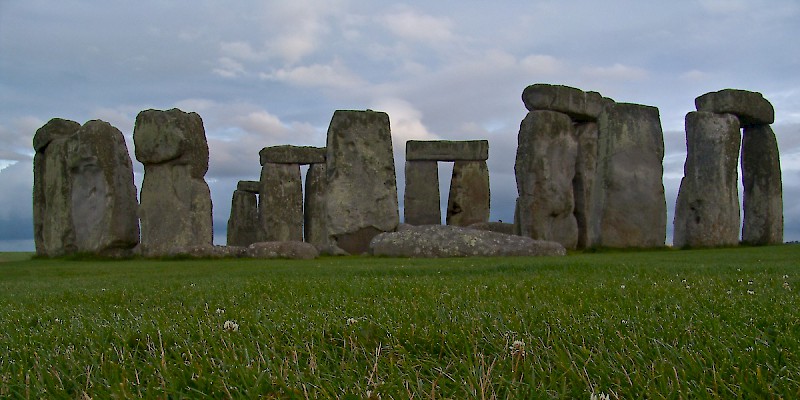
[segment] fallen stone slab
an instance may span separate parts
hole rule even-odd
[[[406,161],[484,161],[488,159],[488,140],[453,141],[440,140],[428,141],[420,141],[410,140],[406,142]]]
[[[252,244],[247,247],[246,255],[251,258],[268,259],[282,258],[283,259],[313,259],[319,256],[319,253],[313,244],[297,241],[274,241],[270,242],[261,242]]]
[[[260,157],[260,162],[263,167],[266,163],[287,164],[306,164],[325,163],[326,155],[326,149],[323,147],[281,145],[263,148],[259,153]]]
[[[216,259],[221,258],[242,258],[247,256],[247,247],[237,246],[226,246],[204,245],[193,245],[195,246],[176,247],[169,250],[165,255],[169,257],[205,258],[212,258]]]
[[[766,125],[774,123],[774,109],[771,103],[765,99],[761,93],[735,89],[726,89],[715,92],[710,92],[700,96],[695,99],[695,104],[698,111],[705,111],[720,114],[726,113],[736,115],[739,119],[742,127],[757,125]]]
[[[523,102],[528,111],[543,110],[560,112],[569,115],[573,121],[596,121],[606,105],[613,103],[611,99],[605,98],[597,92],[585,92],[576,88],[562,85],[540,84],[534,84],[525,88],[522,95]]]
[[[526,237],[510,235],[500,233],[453,226],[433,225],[423,226],[405,226],[402,231],[378,234],[370,243],[370,254],[380,256],[426,258],[481,256],[485,257],[498,256],[562,256],[566,254],[565,248],[557,242],[539,241]]]
[[[469,225],[468,228],[473,229],[486,231],[490,231],[500,233],[511,235],[515,235],[515,228],[513,223],[493,222],[481,222]]]

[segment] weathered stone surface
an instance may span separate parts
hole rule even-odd
[[[137,115],[133,136],[137,160],[143,163],[145,172],[140,197],[139,215],[141,224],[141,251],[144,256],[168,255],[172,248],[211,245],[213,238],[212,206],[209,188],[203,177],[208,168],[208,148],[202,121],[196,113],[185,113],[177,109],[167,111],[149,110],[143,111]]]
[[[36,131],[33,140],[33,146],[36,152],[34,159],[33,208],[35,253],[41,256],[58,256],[75,252],[76,248],[72,220],[72,201],[70,171],[68,164],[67,139],[78,131],[81,126],[78,122],[54,118]]]
[[[285,164],[267,163],[262,166],[259,212],[265,241],[303,241],[303,200],[301,174],[299,164]]]
[[[687,158],[684,167],[684,177],[681,182],[675,208],[673,246],[678,247],[703,247],[733,245],[738,244],[740,220],[739,210],[737,161],[739,156],[740,126],[736,117],[730,114],[716,114],[708,112],[691,112],[686,115]]]
[[[574,121],[596,121],[605,106],[613,103],[613,99],[603,98],[598,92],[585,92],[579,89],[572,87],[560,85],[540,84],[534,84],[525,88],[522,95],[522,99],[525,106],[529,111],[534,111],[543,110],[560,112],[569,115]]]
[[[367,251],[370,240],[376,233],[394,231],[399,223],[399,218],[396,179],[390,128],[388,115],[382,112],[337,110],[333,115],[328,131],[326,164],[327,162],[328,191],[326,197],[328,235],[337,246],[352,254],[359,254]]]
[[[488,159],[488,140],[455,141],[438,140],[430,141],[422,141],[410,140],[406,142],[406,161],[484,161]]]
[[[328,253],[327,249],[331,249],[332,243],[328,235],[325,198],[327,187],[327,169],[325,164],[311,164],[306,174],[304,214],[304,237],[306,242],[313,245],[322,253]]]
[[[597,173],[592,196],[593,205],[592,210],[593,225],[591,243],[595,246],[624,248],[629,247],[664,247],[666,237],[666,203],[662,177],[664,149],[663,137],[658,108],[635,104],[615,103],[606,107],[599,120],[599,136]]]
[[[289,164],[304,164],[325,163],[326,152],[325,148],[306,146],[281,145],[263,148],[259,153],[260,157],[260,162],[263,167],[266,163]]]
[[[226,244],[229,246],[247,246],[253,243],[263,241],[262,227],[259,219],[257,194],[251,192],[240,190],[235,190],[232,197],[231,211],[227,224],[227,240]]]
[[[404,216],[404,221],[406,224],[417,225],[441,224],[440,196],[439,189],[438,164],[436,161],[411,161],[407,160],[405,166]]]
[[[449,194],[446,221],[446,225],[465,226],[488,221],[490,210],[490,195],[489,174],[486,161],[458,161],[454,163]]]
[[[240,180],[237,184],[237,190],[258,194],[261,186],[260,181],[254,181]]]
[[[139,243],[139,222],[137,212],[136,188],[133,181],[132,163],[122,133],[108,123],[100,120],[94,120],[86,123],[72,136],[68,139],[68,147],[71,184],[71,213],[77,251],[108,256],[126,256],[131,254],[131,249]]]
[[[575,131],[578,147],[573,184],[574,202],[574,213],[578,227],[578,235],[577,248],[588,248],[592,246],[590,235],[592,215],[591,211],[592,205],[592,192],[595,179],[597,164],[598,130],[598,125],[593,122],[575,124]]]
[[[422,258],[484,256],[562,256],[566,254],[564,247],[555,242],[539,241],[526,237],[505,234],[462,227],[437,225],[425,225],[423,226],[409,226],[398,232],[383,233],[373,238],[370,244],[370,251],[372,255],[398,257],[418,257]]]
[[[248,248],[240,246],[225,246],[203,245],[193,245],[195,246],[178,247],[170,249],[165,255],[171,257],[204,258],[220,259],[223,258],[241,258],[248,257]]]
[[[493,222],[482,222],[480,223],[476,223],[468,226],[468,228],[473,229],[489,231],[511,235],[515,235],[515,228],[513,223]]]
[[[522,122],[520,127],[515,167],[515,171],[519,196],[517,202],[517,231],[520,235],[539,240],[555,241],[570,249],[575,248],[578,240],[578,228],[574,214],[573,185],[577,152],[577,142],[574,135],[572,122],[566,114],[552,111],[531,111]]]
[[[783,243],[783,231],[784,227],[782,185],[780,162],[777,140],[773,131],[768,125],[744,127],[743,135],[741,165],[744,190],[743,201],[744,220],[742,235],[743,242],[755,245],[770,245]]]
[[[707,93],[695,99],[695,104],[698,111],[704,111],[722,114],[726,113],[735,115],[739,118],[741,127],[770,124],[774,122],[774,109],[771,103],[765,99],[761,93],[742,90],[730,89],[725,89],[715,92]]]
[[[313,259],[319,256],[319,252],[312,244],[299,241],[268,241],[251,244],[247,249],[247,256],[252,258],[267,259],[273,259],[277,258],[288,259]]]

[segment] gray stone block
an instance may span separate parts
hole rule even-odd
[[[405,165],[404,217],[404,223],[412,225],[429,225],[433,224],[437,225],[441,224],[440,196],[439,189],[438,164],[437,161],[407,161]]]
[[[774,109],[771,103],[765,99],[761,93],[734,89],[726,89],[715,92],[707,93],[695,99],[695,104],[698,111],[704,111],[722,114],[726,113],[736,115],[739,119],[742,127],[770,124],[774,123]]]
[[[484,161],[488,159],[488,140],[453,141],[438,140],[434,141],[421,141],[409,140],[406,144],[406,161]]]
[[[742,242],[753,245],[769,245],[782,244],[784,224],[781,168],[777,141],[773,131],[768,125],[744,127],[743,134],[741,165],[744,190],[743,201],[744,217],[742,235]]]
[[[260,162],[262,166],[267,163],[286,164],[299,164],[301,165],[319,163],[325,163],[326,152],[325,148],[305,146],[281,145],[279,146],[265,147],[259,152],[260,158]]]
[[[523,102],[528,111],[543,110],[560,112],[569,115],[574,121],[596,121],[605,107],[613,103],[613,100],[602,97],[598,92],[585,92],[576,88],[562,85],[534,84],[525,88],[522,95]]]

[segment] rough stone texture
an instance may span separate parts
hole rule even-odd
[[[247,252],[248,248],[240,246],[225,246],[203,245],[194,245],[196,246],[177,247],[170,249],[166,256],[173,257],[202,258],[211,258],[215,259],[228,258],[243,258],[248,256]]]
[[[414,225],[441,225],[441,216],[438,169],[438,163],[434,161],[411,161],[407,160],[405,166],[404,216],[404,223]]]
[[[312,244],[299,241],[268,241],[251,244],[247,249],[246,255],[251,258],[268,259],[274,259],[278,258],[285,259],[313,259],[319,256],[319,252]]]
[[[560,85],[540,84],[534,84],[525,88],[522,95],[522,99],[525,106],[529,111],[536,111],[540,110],[555,111],[567,114],[575,121],[596,121],[605,106],[613,103],[613,100],[602,97],[598,92],[585,92],[579,89],[572,87]]]
[[[145,172],[140,197],[139,215],[141,224],[141,253],[146,256],[168,255],[172,248],[212,245],[213,236],[212,206],[209,187],[204,179],[208,166],[208,147],[202,121],[199,115],[174,109],[168,111],[148,110],[140,112],[137,116],[133,134],[136,158],[143,163]]]
[[[515,171],[519,196],[517,200],[516,225],[518,234],[540,240],[555,241],[570,249],[575,248],[578,240],[578,229],[574,214],[573,185],[577,152],[577,142],[574,136],[572,122],[567,114],[551,111],[531,111],[522,122],[520,127],[515,167]]]
[[[331,248],[332,244],[327,233],[327,222],[325,208],[325,197],[327,189],[327,169],[325,164],[311,164],[306,174],[304,213],[304,237],[306,242],[313,245],[322,253],[327,253],[326,249]]]
[[[381,232],[395,231],[399,222],[399,218],[396,179],[389,119],[388,115],[382,112],[337,110],[333,116],[328,130],[326,159],[328,182],[328,190],[326,200],[328,235],[337,246],[352,254],[359,254],[367,251],[371,238]]]
[[[285,164],[267,163],[262,166],[259,212],[259,216],[262,226],[265,241],[303,241],[303,200],[301,174],[299,164]]]
[[[132,254],[131,249],[139,243],[139,222],[137,212],[136,188],[134,184],[132,164],[123,134],[108,123],[100,120],[92,120],[83,125],[80,130],[68,139],[68,147],[71,184],[71,213],[77,251],[107,256],[128,256]]]
[[[698,111],[704,111],[722,114],[726,113],[735,115],[739,118],[741,127],[746,127],[754,125],[764,125],[774,123],[774,109],[771,103],[764,98],[761,93],[742,90],[730,89],[725,89],[715,92],[707,93],[695,99],[695,104]]]
[[[432,258],[439,257],[498,256],[562,256],[566,254],[564,247],[555,242],[539,241],[526,237],[518,236],[454,226],[430,225],[405,227],[402,231],[381,234],[372,239],[370,246],[371,254],[379,256]]]
[[[256,194],[251,192],[240,190],[235,190],[232,197],[231,211],[227,224],[227,240],[226,244],[229,246],[247,246],[253,243],[263,241],[262,227],[259,219],[258,208],[258,199]]]
[[[575,124],[575,131],[578,147],[573,184],[574,200],[574,213],[578,228],[578,235],[577,248],[588,248],[592,246],[590,235],[592,216],[591,210],[592,204],[592,192],[595,179],[597,164],[598,130],[598,125],[593,122]]]
[[[458,161],[454,163],[449,194],[446,221],[446,225],[467,226],[477,223],[488,221],[490,209],[490,197],[489,174],[486,161]]]
[[[248,181],[242,180],[237,183],[237,190],[258,194],[260,190],[260,185],[261,187],[260,181]]]
[[[777,141],[774,133],[768,125],[744,127],[741,162],[744,191],[743,201],[744,221],[742,233],[742,241],[749,244],[762,245],[779,244],[783,243],[783,231],[784,225],[781,168]]]
[[[266,163],[289,164],[304,164],[325,163],[326,149],[317,147],[305,146],[282,145],[263,148],[259,153],[260,157],[260,162],[263,167]]]
[[[687,156],[684,168],[684,176],[681,182],[676,202],[673,246],[678,247],[703,247],[733,245],[738,244],[740,220],[739,208],[737,163],[739,154],[740,126],[736,117],[730,114],[717,114],[706,112],[691,112],[686,115]]]
[[[511,235],[515,235],[515,228],[513,223],[493,222],[483,222],[474,224],[468,226],[468,228],[473,229],[489,231]]]
[[[71,181],[69,174],[67,147],[67,139],[78,131],[81,126],[78,122],[54,118],[37,130],[33,139],[33,146],[36,152],[34,159],[33,208],[35,253],[40,256],[58,256],[75,252],[76,248],[71,214],[72,210],[71,203]]]
[[[406,142],[406,161],[484,161],[488,159],[488,140],[454,141],[437,140],[433,141],[420,141],[410,140]]]
[[[663,137],[658,109],[654,107],[634,104],[614,103],[606,108],[599,118],[599,136],[597,173],[592,196],[593,205],[592,210],[593,227],[590,240],[593,246],[624,248],[631,247],[647,248],[664,246],[666,237],[666,203],[662,177],[664,149]]]

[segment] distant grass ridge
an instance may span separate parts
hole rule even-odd
[[[205,398],[585,398],[602,393],[619,398],[800,398],[800,245],[704,250],[575,254],[566,257],[518,258],[406,259],[355,257],[322,258],[315,260],[50,260],[0,254],[0,398],[35,398]]]

